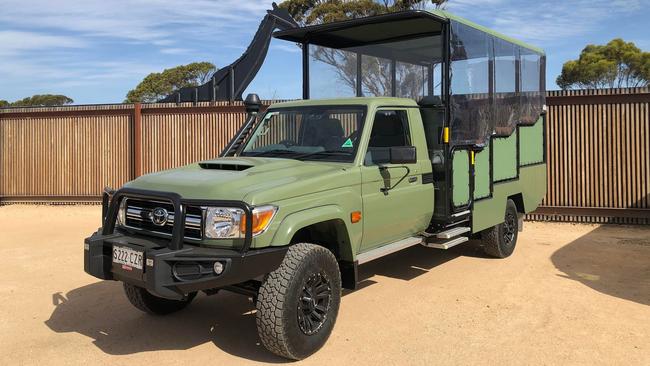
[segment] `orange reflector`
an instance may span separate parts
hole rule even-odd
[[[352,223],[356,223],[360,221],[361,221],[362,216],[360,211],[355,211],[351,213],[351,221]]]
[[[445,127],[443,131],[443,141],[444,143],[448,143],[449,142],[450,134],[449,127]]]
[[[252,234],[255,235],[265,230],[268,225],[270,221],[273,218],[275,211],[270,209],[269,210],[257,211],[254,210],[252,214]],[[242,215],[240,226],[241,233],[246,233],[246,219],[245,215]]]

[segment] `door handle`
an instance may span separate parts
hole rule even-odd
[[[409,177],[408,182],[411,183],[415,183],[417,180],[417,176],[411,176],[413,177]]]

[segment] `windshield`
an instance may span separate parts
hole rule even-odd
[[[303,160],[316,160],[342,162],[352,162],[356,154],[365,118],[366,108],[358,106],[330,106],[318,107],[312,107],[286,108],[269,110],[260,122],[240,155],[250,156],[276,157]]]

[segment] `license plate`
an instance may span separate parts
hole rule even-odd
[[[142,270],[143,266],[143,252],[132,249],[128,247],[117,246],[113,246],[113,263],[120,265],[122,269],[129,271],[134,269]]]

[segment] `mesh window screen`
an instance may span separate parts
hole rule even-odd
[[[538,119],[545,101],[544,96],[544,56],[526,48],[458,22],[451,21],[451,58],[450,111],[451,145],[484,145],[491,135],[510,136],[518,124],[534,124]]]

